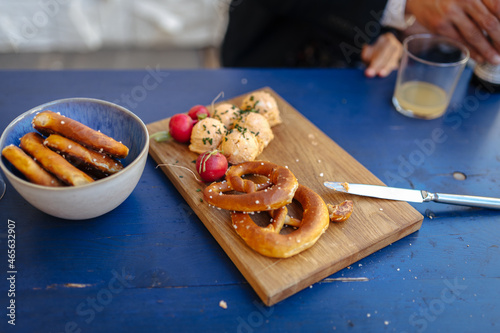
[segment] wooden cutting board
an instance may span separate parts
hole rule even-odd
[[[196,173],[193,161],[197,158],[197,154],[190,152],[187,144],[181,144],[171,141],[159,143],[151,139],[150,154],[158,164],[170,164],[161,168],[266,305],[270,306],[284,299],[394,242],[418,230],[422,224],[423,216],[407,203],[354,196],[329,190],[322,185],[324,181],[344,181],[353,183],[382,184],[382,182],[272,90],[268,88],[261,88],[276,98],[284,122],[273,128],[275,138],[258,158],[288,167],[295,175],[300,183],[309,187],[322,196],[325,202],[335,204],[347,199],[354,200],[354,212],[348,221],[341,223],[331,223],[327,230],[313,247],[288,259],[274,259],[263,256],[253,251],[241,240],[232,227],[229,212],[212,208],[202,200],[204,185],[197,182],[189,171],[178,166],[186,167]],[[146,125],[150,133],[167,130],[169,118]],[[227,101],[238,106],[246,94]]]

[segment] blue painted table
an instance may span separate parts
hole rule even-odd
[[[500,212],[431,203],[412,205],[426,217],[421,230],[271,307],[265,307],[245,280],[166,177],[149,157],[143,177],[132,194],[121,206],[104,216],[86,221],[65,221],[45,215],[26,203],[9,184],[0,205],[0,286],[0,332],[190,332],[325,331],[456,332],[491,332],[500,330]],[[222,91],[229,98],[266,86],[270,87],[388,185],[462,194],[499,196],[500,166],[500,96],[479,90],[469,84],[470,69],[464,73],[448,113],[442,118],[430,121],[410,119],[395,112],[390,101],[395,81],[395,74],[385,79],[366,79],[359,70],[198,70],[161,71],[153,67],[134,71],[0,71],[0,130],[4,129],[18,114],[47,101],[70,97],[90,97],[116,102],[128,108],[149,123],[186,111],[194,104],[208,104]],[[11,286],[8,279],[7,236],[9,219],[15,222],[16,256],[15,296],[7,294]],[[15,327],[8,323],[9,299],[15,299]],[[466,180],[455,179],[454,172],[464,173]],[[352,282],[342,282],[343,278],[362,278]],[[218,305],[221,299],[227,303],[227,310]]]

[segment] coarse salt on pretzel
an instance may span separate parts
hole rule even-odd
[[[226,174],[226,181],[213,183],[204,189],[204,198],[209,204],[222,209],[245,212],[266,211],[277,209],[292,202],[296,190],[298,186],[297,180],[293,174],[289,169],[270,162],[262,161],[253,161],[239,164],[230,167]],[[261,184],[257,184],[241,177],[249,174],[262,175],[268,178],[268,183]],[[225,192],[233,191],[244,192],[243,194],[224,194]]]
[[[299,185],[295,193],[294,198],[302,205],[303,211],[302,220],[290,219],[287,215],[287,209],[285,205],[274,212],[272,221],[267,227],[260,227],[253,221],[249,214],[238,212],[231,212],[232,222],[233,226],[238,234],[246,243],[250,248],[263,255],[275,258],[287,258],[299,253],[311,247],[327,229],[330,221],[327,207],[323,200],[317,193],[303,185]],[[279,234],[285,224],[291,225],[298,228],[288,234]]]

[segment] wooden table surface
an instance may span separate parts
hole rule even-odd
[[[66,221],[45,215],[23,200],[8,183],[6,195],[0,202],[0,291],[0,306],[4,309],[0,321],[0,332],[294,332],[496,332],[500,325],[500,211],[436,204],[411,204],[425,217],[420,230],[374,253],[272,306],[266,306],[171,182],[150,157],[141,180],[130,197],[120,206],[106,215],[88,221]],[[395,81],[395,74],[385,79],[366,79],[359,70],[158,70],[153,65],[143,70],[125,71],[0,71],[0,130],[4,129],[17,115],[48,101],[70,97],[90,97],[116,102],[136,113],[147,124],[188,110],[193,104],[209,104],[222,90],[226,100],[267,85],[383,182],[395,186],[461,194],[500,196],[500,95],[482,91],[469,84],[470,69],[464,73],[448,113],[440,119],[429,121],[410,119],[395,112],[390,101]],[[15,295],[7,295],[12,285],[8,279],[7,233],[14,221],[16,237]],[[15,299],[15,326],[8,323],[9,301]]]

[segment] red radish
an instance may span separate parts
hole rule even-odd
[[[188,111],[188,115],[195,121],[203,119],[210,116],[208,109],[205,106],[201,105],[195,105]]]
[[[185,143],[190,141],[191,134],[192,130],[194,124],[192,118],[186,114],[177,114],[172,116],[169,123],[169,131],[171,136],[177,141],[181,143]]]
[[[226,172],[228,167],[228,163],[226,157],[222,154],[216,150],[212,151],[206,152],[198,156],[196,163],[196,169],[200,176],[202,180],[206,182],[210,182],[218,180],[224,176]]]

